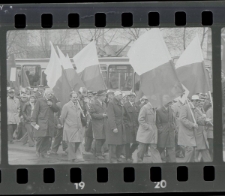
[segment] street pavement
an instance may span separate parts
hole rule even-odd
[[[58,154],[56,155],[52,155],[51,154],[49,158],[43,158],[41,159],[37,157],[35,151],[35,147],[29,147],[26,145],[22,145],[22,143],[20,142],[16,142],[13,144],[8,144],[9,154],[8,153],[9,164],[12,165],[18,165],[22,164],[27,165],[37,165],[58,164],[71,164],[71,162],[68,161],[67,156],[62,150],[61,145],[59,148]],[[89,153],[87,154],[83,154],[84,162],[72,163],[72,164],[94,164],[92,163],[98,164],[105,163],[109,163],[109,157],[107,152],[105,155],[105,160],[99,160],[95,158],[93,154]],[[144,163],[151,163],[151,157],[144,157]],[[134,163],[136,163],[137,157],[137,150],[133,153],[133,157]],[[177,157],[177,162],[182,162],[182,159],[178,158]],[[125,159],[122,160],[125,162]]]

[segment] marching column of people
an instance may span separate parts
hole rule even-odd
[[[212,161],[213,157],[213,108],[210,103],[212,100],[207,99],[203,94],[193,95],[190,101],[181,102],[180,99],[171,101],[168,95],[162,96],[162,107],[155,109],[146,96],[135,102],[136,94],[132,92],[124,94],[119,90],[101,90],[94,92],[81,87],[78,92],[74,91],[70,93],[70,99],[64,106],[55,96],[51,89],[39,86],[36,92],[30,89],[22,90],[18,99],[13,88],[8,89],[7,105],[8,107],[8,140],[9,144],[13,144],[15,139],[30,147],[36,147],[36,153],[39,158],[47,158],[52,155],[57,155],[60,145],[62,145],[63,155],[68,156],[68,160],[74,162],[81,162],[85,161],[85,155],[90,154],[94,154],[94,160],[103,161],[108,161],[111,163],[136,163],[151,162],[155,163],[168,162],[198,162],[202,161],[207,162]],[[108,152],[108,159],[106,152]]]

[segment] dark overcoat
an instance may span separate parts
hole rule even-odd
[[[196,141],[196,150],[210,149],[209,148],[207,137],[207,132],[205,128],[206,124],[206,120],[205,122],[206,116],[205,117],[199,108],[195,108],[194,110],[194,114],[196,121],[198,125],[198,127],[199,128],[195,129],[194,133]]]
[[[125,144],[125,142],[123,130],[123,107],[121,103],[115,98],[110,102],[109,102],[107,110],[108,120],[108,128],[106,132],[106,143],[110,145],[111,144],[116,145],[120,145]],[[118,132],[116,133],[113,132],[114,129],[118,128]]]
[[[107,110],[105,102],[102,102],[102,106],[98,100],[95,100],[94,103],[90,104],[90,112],[89,110],[92,120],[92,127],[93,135],[94,139],[104,139],[106,138],[105,133],[106,135],[106,130],[108,126],[107,118],[102,116],[104,112],[106,115],[107,111],[105,110]]]
[[[138,106],[134,103],[133,107],[130,102],[126,102],[124,105],[123,122],[124,122],[125,132],[125,142],[128,143],[135,143],[136,141],[136,137],[139,124],[138,119],[139,112],[140,110]]]
[[[50,108],[47,104],[47,102],[46,98],[39,98],[36,102],[31,119],[31,122],[35,122],[39,125],[39,129],[34,131],[34,137],[43,137],[50,136],[50,137],[54,136],[55,129],[55,125],[54,123],[55,121],[54,116],[54,112],[58,112],[59,109],[56,104],[54,100],[52,100],[52,105]]]
[[[158,147],[164,148],[167,147],[171,147],[169,148],[175,147],[175,139],[176,121],[172,108],[170,107],[166,110],[167,109],[163,106],[156,111],[156,124],[158,131]]]

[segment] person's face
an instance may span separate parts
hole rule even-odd
[[[116,98],[119,102],[120,101],[122,100],[122,94],[118,95],[117,94]]]
[[[39,92],[43,93],[44,92],[44,88],[40,87],[38,89]]]
[[[13,92],[9,92],[9,97],[13,98],[15,95],[15,93]]]
[[[114,98],[114,94],[113,93],[109,93],[108,96],[109,99],[113,99]]]
[[[79,99],[77,94],[75,92],[73,95],[72,93],[71,100],[73,103],[76,103],[78,100]]]
[[[34,97],[30,97],[30,102],[33,103],[35,102],[35,98]]]
[[[131,102],[134,102],[135,100],[135,96],[131,95],[133,96],[128,96],[128,100]]]
[[[45,95],[47,99],[51,99],[52,97],[52,93],[46,93]]]
[[[93,96],[92,93],[88,93],[88,97],[90,100]]]
[[[99,98],[102,102],[105,101],[106,97],[106,95],[102,95],[100,96],[99,97]]]
[[[203,107],[204,104],[204,100],[201,100],[199,103],[199,107]]]
[[[163,105],[166,105],[164,106],[168,107],[169,100],[169,96],[168,95],[164,95],[166,96],[163,96],[163,100],[161,101],[163,101]]]
[[[194,100],[193,103],[194,107],[198,107],[199,103],[199,100]]]

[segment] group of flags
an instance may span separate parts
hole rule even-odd
[[[69,101],[69,95],[71,91],[78,91],[80,87],[85,87],[90,90],[95,91],[107,89],[106,88],[103,77],[101,73],[97,54],[96,45],[95,41],[92,41],[73,57],[73,59],[76,69],[74,68],[68,55],[66,57],[57,46],[58,55],[54,47],[50,41],[51,49],[51,53],[50,60],[45,71],[48,86],[52,89],[57,98],[64,104]]]
[[[199,39],[197,35],[188,46],[174,65],[167,47],[160,30],[158,28],[154,28],[141,35],[133,44],[128,52],[129,61],[134,70],[140,77],[140,92],[146,96],[154,107],[159,107],[163,105],[162,101],[164,96],[168,96],[171,101],[177,98],[181,95],[190,96],[197,93],[206,93],[212,91],[208,73],[206,71],[201,47]],[[57,51],[50,41],[51,49],[51,56],[47,67],[45,71],[48,86],[52,88],[57,98],[64,104],[69,101],[69,95],[71,91],[78,91],[80,87],[85,87],[90,90],[95,91],[106,89],[105,83],[100,68],[95,41],[92,41],[72,58],[76,68],[75,69],[68,55],[65,56],[57,45]],[[20,84],[17,74],[9,74],[17,71],[16,68],[14,58],[9,58],[7,63],[8,65],[8,78],[10,78],[10,86],[19,89],[19,84],[23,87],[29,86],[29,81],[24,69],[21,69],[21,75]]]
[[[182,95],[187,91],[189,91],[189,96],[198,93],[207,93],[211,91],[211,87],[208,74],[205,69],[204,60],[200,43],[199,39],[197,35],[196,36],[185,50],[176,63],[175,67],[174,65],[169,52],[162,35],[159,29],[155,28],[148,31],[138,38],[134,43],[130,49],[128,53],[129,60],[131,65],[136,73],[140,76],[140,92],[146,96],[147,96],[151,103],[155,107],[159,107],[163,105],[163,97],[165,96],[171,100],[167,101],[171,101]]]

